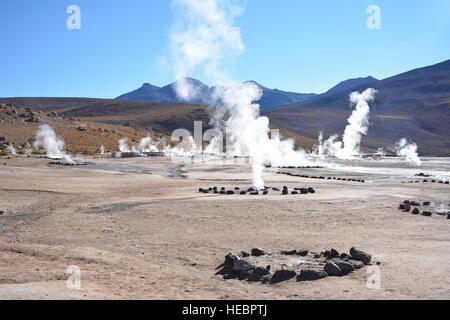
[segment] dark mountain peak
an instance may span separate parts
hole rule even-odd
[[[153,84],[148,83],[144,83],[141,88],[146,89],[154,89],[152,90],[160,89],[160,87],[152,85]]]
[[[341,82],[323,94],[322,95],[322,96],[326,96],[334,94],[338,92],[344,91],[358,86],[365,85],[365,84],[373,82],[378,81],[377,79],[371,76],[366,76],[368,77],[361,77],[349,79]]]

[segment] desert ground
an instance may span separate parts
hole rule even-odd
[[[203,194],[198,192],[198,188],[218,186],[247,188],[251,186],[251,169],[248,163],[234,160],[187,163],[182,167],[171,159],[161,157],[120,159],[86,158],[92,164],[84,166],[51,166],[47,158],[0,158],[0,212],[4,211],[0,216],[0,299],[450,299],[450,221],[444,216],[434,214],[429,217],[402,212],[398,206],[404,199],[450,203],[450,185],[424,182],[414,174],[422,172],[443,176],[450,173],[450,158],[426,158],[420,168],[393,161],[337,162],[335,167],[324,169],[292,169],[304,174],[364,178],[366,183],[313,179],[277,174],[278,168],[265,169],[265,183],[270,186],[313,187],[317,193],[305,195],[270,194],[266,196]],[[355,245],[370,252],[379,269],[381,278],[381,289],[368,289],[367,280],[371,275],[366,267],[343,277],[328,277],[317,281],[299,282],[292,280],[271,285],[224,278],[216,273],[226,254],[259,247],[269,252],[305,248],[318,252],[333,248],[345,253]],[[79,266],[81,273],[81,290],[71,289],[66,285],[68,266]],[[421,183],[401,183],[419,179]]]

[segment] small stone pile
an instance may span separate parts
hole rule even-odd
[[[430,201],[426,201],[421,204],[420,202],[409,200],[405,200],[399,205],[398,209],[403,211],[404,212],[409,212],[414,215],[419,215],[419,214],[423,216],[430,217],[433,215],[433,210],[431,207],[432,203]],[[447,219],[450,219],[450,211],[443,211],[439,210],[439,211],[435,210],[434,213],[438,215],[442,215],[447,217]],[[418,208],[424,209],[422,211]],[[449,205],[450,207],[450,202]]]
[[[321,169],[325,167],[321,166],[276,166],[272,168],[290,169]],[[271,168],[273,166],[266,166],[267,168]]]
[[[450,183],[449,181],[439,180],[432,179],[432,180],[425,179],[422,181],[418,180],[402,181],[402,183],[421,183],[419,182],[425,183],[429,183],[427,182],[433,183],[437,183],[441,184],[450,185]]]
[[[233,189],[228,189],[224,187],[220,187],[199,188],[199,193],[211,193],[229,195],[233,195],[237,194],[242,195],[269,195],[269,193],[280,192],[281,190],[281,194],[284,195],[292,194],[293,195],[302,194],[315,193],[315,189],[311,187],[295,187],[290,190],[287,186],[283,186],[282,190],[276,187],[264,187],[263,189],[259,189],[254,187],[251,187],[247,189],[241,189],[240,187],[236,187]]]
[[[54,165],[65,166],[79,166],[92,164],[93,163],[86,162],[82,162],[76,161],[72,162],[59,160],[60,161],[52,161],[47,164],[50,166]]]
[[[321,176],[311,176],[307,175],[297,174],[290,172],[288,172],[278,171],[277,174],[282,174],[290,176],[305,178],[314,179],[328,180],[347,181],[356,182],[365,183],[365,180],[361,179],[349,178],[334,177],[327,176],[329,177]]]
[[[354,247],[349,250],[349,254],[345,253],[340,253],[335,249],[327,250],[320,253],[315,253],[305,249],[285,251],[274,253],[266,253],[264,250],[257,248],[252,249],[250,253],[243,251],[239,254],[230,253],[225,256],[225,261],[216,269],[220,269],[215,275],[221,275],[226,279],[235,279],[274,284],[296,278],[297,282],[317,280],[325,278],[329,276],[344,276],[367,265],[371,264],[372,256],[365,250]]]

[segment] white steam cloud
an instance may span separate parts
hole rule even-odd
[[[417,149],[417,145],[413,142],[408,142],[407,138],[402,138],[395,143],[394,150],[396,154],[397,155],[405,158],[405,160],[418,166],[420,166],[422,163],[418,155]]]
[[[216,84],[212,104],[223,105],[229,116],[226,120],[221,117],[226,113],[222,110],[212,116],[214,122],[223,124],[219,129],[223,129],[232,145],[232,153],[236,155],[248,155],[252,159],[253,182],[254,187],[262,188],[264,184],[262,175],[265,164],[281,165],[305,163],[305,156],[303,151],[295,151],[293,141],[269,137],[269,119],[259,115],[259,105],[252,102],[259,100],[262,93],[258,86],[250,82],[240,83],[232,79],[224,66],[228,59],[238,55],[243,52],[244,48],[240,33],[240,29],[234,25],[234,18],[243,12],[244,7],[235,1],[215,0],[174,0],[173,5],[175,12],[176,20],[171,37],[171,48],[175,75],[178,79],[176,87],[177,93],[182,99],[199,98],[200,93],[186,78],[190,72],[200,71],[203,75]]]
[[[6,149],[12,154],[10,155],[16,156],[17,154],[15,147],[11,144],[9,144]]]
[[[36,149],[43,148],[46,152],[47,158],[57,159],[61,159],[72,163],[74,162],[70,156],[64,150],[64,146],[65,144],[63,140],[59,139],[53,129],[47,124],[42,124],[36,134],[36,141],[34,142],[34,146]]]
[[[322,132],[319,136],[319,144],[316,148],[316,152],[320,157],[329,156],[333,156],[342,159],[350,159],[361,155],[360,148],[362,135],[366,135],[368,131],[370,107],[368,103],[374,99],[376,90],[372,88],[369,88],[361,93],[357,92],[352,92],[349,97],[351,103],[355,108],[348,119],[348,124],[344,131],[342,141],[338,141],[338,136],[334,135],[325,141],[324,142]]]

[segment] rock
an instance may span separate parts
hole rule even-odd
[[[410,204],[410,201],[408,200],[404,200],[404,202],[402,203],[406,204]]]
[[[237,191],[240,190],[240,187],[235,187],[236,192]]]
[[[345,253],[341,253],[340,256],[341,259],[345,259],[349,258],[349,255]]]
[[[420,206],[420,203],[419,203],[415,201],[411,201],[410,204],[412,206]]]
[[[400,204],[398,208],[398,209],[403,210],[405,209],[405,204]]]
[[[405,204],[404,207],[403,212],[409,212],[411,209],[410,204]]]
[[[259,192],[257,191],[252,191],[254,192],[250,192],[250,195],[259,195]]]
[[[307,194],[308,193],[308,189],[304,188],[301,188],[300,191],[301,194]]]
[[[248,277],[248,281],[255,282],[260,281],[262,278],[270,273],[266,268],[260,267],[258,267],[251,271]]]
[[[327,262],[324,267],[324,271],[330,276],[337,276],[341,275],[342,271],[336,264],[332,262]]]
[[[322,279],[328,276],[328,275],[325,271],[308,269],[302,269],[300,273],[297,277],[297,281],[312,281]]]
[[[431,204],[431,202],[429,201],[425,201],[424,203],[423,201],[423,206],[430,206]]]
[[[233,195],[236,193],[232,190],[229,190],[225,193],[228,195]]]
[[[294,195],[298,194],[298,191],[292,191],[291,194]]]
[[[235,261],[240,260],[239,256],[233,253],[226,254],[224,264],[226,267],[233,268],[234,264]]]
[[[246,191],[242,191],[241,190],[240,195],[245,195],[248,193]]]
[[[350,255],[351,255],[353,259],[363,262],[365,265],[369,264],[372,258],[372,256],[367,252],[363,250],[358,248],[352,247],[350,250]]]
[[[450,219],[450,213],[447,213],[447,219]]]
[[[249,271],[255,268],[255,266],[249,262],[242,259],[238,259],[240,260],[235,260],[233,264],[233,270],[240,272],[243,271]]]
[[[315,190],[311,187],[310,187],[306,190],[310,193],[315,193]]]
[[[341,268],[342,274],[344,274],[345,275],[351,272],[355,271],[355,268],[352,263],[344,261],[340,261],[335,263],[339,268],[340,270]]]
[[[261,256],[266,254],[265,251],[259,248],[253,248],[251,251],[251,255],[256,256]]]
[[[423,216],[427,216],[428,217],[432,216],[432,212],[428,211],[424,211],[420,214]]]
[[[420,210],[418,208],[414,208],[411,213],[416,215],[420,213]]]
[[[359,269],[360,269],[365,266],[364,265],[363,263],[359,261],[352,260],[350,261],[349,261],[353,266],[356,270]]]
[[[330,257],[330,259],[339,257],[339,252],[336,250],[332,248],[330,251],[329,259]]]
[[[199,192],[202,193],[203,192],[203,188],[199,188]]]
[[[297,275],[295,271],[291,270],[279,269],[281,270],[277,270],[273,275],[270,281],[271,284],[279,283],[280,282],[289,280],[293,278]]]
[[[307,256],[309,254],[309,250],[305,249],[299,249],[301,250],[297,250],[297,255],[302,256]]]
[[[241,255],[243,258],[248,257],[251,255],[249,253],[245,251],[241,251]]]
[[[297,250],[293,250],[289,251],[282,251],[281,254],[286,255],[297,255]]]

